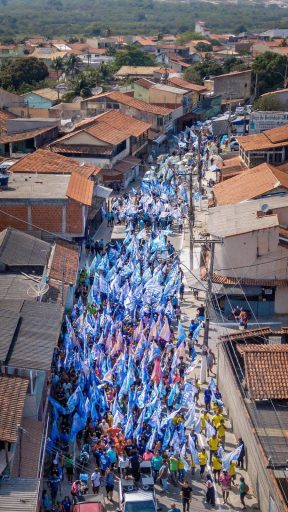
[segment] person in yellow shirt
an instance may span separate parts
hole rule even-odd
[[[195,470],[196,466],[192,455],[189,457],[191,457],[190,461],[191,475],[194,475],[195,474]]]
[[[209,438],[207,442],[209,447],[210,453],[210,459],[209,457],[210,465],[211,465],[213,455],[217,452],[220,443],[220,439],[218,438],[216,433],[211,437]]]
[[[217,427],[216,425],[217,431],[217,435],[220,440],[222,445],[223,445],[223,449],[225,446],[225,435],[226,429],[224,419],[222,419],[218,425]]]
[[[220,482],[220,474],[222,467],[222,460],[218,457],[217,453],[214,453],[212,457],[212,468],[215,482],[217,481],[218,485]]]
[[[224,417],[219,410],[219,408],[215,415],[214,413],[212,418],[212,422],[213,426],[217,429],[218,426],[223,419],[224,421]]]
[[[207,464],[208,456],[204,447],[201,451],[198,455],[200,468],[200,478],[202,479],[204,475],[206,466]]]
[[[207,411],[201,410],[200,416],[201,432],[201,433],[204,432],[205,437],[207,437],[206,428],[206,420],[209,424],[211,420],[210,415]]]
[[[179,457],[178,462],[178,478],[180,482],[183,482],[184,480],[185,472],[184,467],[184,463]]]
[[[235,484],[236,478],[236,473],[237,461],[233,461],[233,460],[230,462],[229,473],[231,477],[231,481]]]

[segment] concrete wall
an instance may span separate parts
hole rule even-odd
[[[287,314],[288,312],[288,288],[286,287],[277,287],[275,293],[275,295],[274,310],[276,314]]]
[[[246,99],[250,98],[251,92],[251,71],[248,71],[225,75],[221,75],[213,78],[214,86],[214,95],[221,95],[222,99],[237,98],[242,98]]]
[[[167,105],[172,105],[176,108],[182,105],[183,95],[184,94],[172,92],[154,88],[150,88],[152,89],[149,89],[149,98],[150,103],[155,104],[160,104],[164,106]]]
[[[225,405],[227,409],[228,415],[232,422],[235,435],[242,438],[246,446],[246,462],[247,470],[253,486],[252,492],[256,495],[261,512],[271,512],[269,507],[270,497],[272,497],[275,503],[275,507],[274,512],[281,512],[288,511],[281,498],[277,483],[271,470],[266,468],[268,461],[264,453],[261,445],[255,433],[254,427],[244,402],[228,356],[225,350],[224,345],[220,342],[218,346],[218,361],[217,380],[219,388],[222,394]]]
[[[24,105],[24,98],[15,94],[9,92],[1,88],[0,89],[0,106],[1,110],[4,107],[8,108],[10,111],[10,107],[15,107],[19,106]]]
[[[42,97],[32,92],[27,94],[24,97],[26,102],[28,103],[29,107],[40,108],[48,108],[52,107],[55,102],[46,98],[42,98]]]
[[[144,101],[148,103],[149,101],[149,89],[146,88],[139,85],[140,84],[135,83],[133,87],[134,89],[134,95],[135,99],[138,99]]]

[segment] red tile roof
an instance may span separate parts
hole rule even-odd
[[[16,442],[18,437],[18,427],[21,423],[25,399],[29,383],[28,380],[17,377],[0,376],[0,440],[12,443]]]
[[[172,77],[168,79],[168,83],[175,86],[188,90],[195,92],[203,92],[207,90],[203,85],[200,85],[189,82],[181,78],[177,77]]]
[[[251,399],[257,400],[278,399],[288,399],[288,344],[259,345],[249,345],[241,348],[244,359],[246,382]]]
[[[112,100],[121,104],[124,104],[133,108],[140,111],[154,114],[166,116],[173,112],[173,109],[168,108],[154,105],[145,102],[141,100],[136,99],[123,93],[116,91],[114,91],[107,94],[107,97],[111,98]]]
[[[240,174],[218,184],[213,188],[213,192],[216,204],[219,206],[231,204],[235,204],[262,196],[264,194],[279,187],[284,188],[288,190],[288,175],[270,164],[264,163],[249,170],[244,170]]]
[[[94,184],[93,182],[75,173],[71,175],[69,182],[67,190],[66,195],[71,199],[80,203],[90,206],[92,205],[93,194]]]
[[[213,282],[218,284],[240,286],[240,285],[245,286],[265,286],[269,287],[271,286],[288,287],[288,280],[282,279],[260,279],[240,278],[236,277],[224,276],[214,273],[213,276]]]
[[[69,284],[75,284],[77,280],[78,267],[79,263],[80,249],[77,245],[67,242],[63,240],[58,240],[55,244],[52,250],[50,260],[48,266],[48,277]]]
[[[284,146],[288,146],[288,124],[283,126],[274,128],[263,132],[259,134],[253,134],[246,136],[239,136],[238,141],[240,145],[245,151],[249,151],[265,149],[274,148]]]
[[[17,133],[9,135],[8,134],[0,135],[0,144],[3,144],[11,142],[15,142],[30,139],[42,134],[43,134],[54,129],[54,128],[58,127],[58,125],[54,125],[49,127],[36,129],[34,130]]]
[[[118,110],[110,110],[97,117],[100,121],[105,123],[110,126],[130,136],[138,137],[150,129],[151,125],[145,122],[139,120],[133,117],[127,115],[123,113]]]
[[[95,146],[84,145],[74,144],[68,144],[70,145],[58,143],[58,140],[50,146],[52,152],[63,154],[61,153],[66,153],[70,155],[73,154],[81,155],[84,154],[93,154],[95,151]],[[104,154],[111,155],[113,151],[113,146],[97,146],[97,154]],[[59,138],[59,142],[63,141]]]
[[[89,179],[93,174],[95,176],[100,172],[100,168],[93,165],[82,165],[77,160],[59,155],[47,149],[38,149],[38,150],[22,158],[11,167],[11,172],[22,173],[54,174],[71,174],[75,172]]]

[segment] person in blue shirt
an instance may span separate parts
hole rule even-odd
[[[212,392],[210,386],[208,386],[208,387],[204,392],[204,402],[206,411],[210,412],[211,404]]]
[[[104,483],[106,491],[107,499],[112,502],[113,500],[114,481],[114,475],[112,471],[109,468],[106,470]]]
[[[171,507],[168,511],[169,512],[181,512],[179,508],[177,508],[175,503],[173,503],[172,502]]]
[[[110,465],[112,470],[117,462],[117,457],[116,448],[113,444],[107,451],[106,454],[110,461]]]
[[[62,501],[62,511],[65,512],[71,512],[72,510],[72,502],[67,494]]]

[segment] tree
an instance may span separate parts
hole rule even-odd
[[[48,69],[45,63],[34,57],[27,58],[18,58],[12,61],[8,61],[4,64],[2,66],[0,77],[0,86],[6,89],[17,91],[22,86],[26,84],[35,85],[48,77],[49,73]]]
[[[253,72],[258,94],[269,92],[278,87],[286,87],[285,81],[287,77],[287,72],[286,68],[287,64],[287,57],[268,51],[256,57],[252,65]]]
[[[209,44],[202,42],[198,42],[195,47],[197,51],[202,52],[211,52],[212,50],[212,46]]]
[[[51,67],[56,71],[57,77],[57,81],[59,81],[59,77],[61,76],[61,72],[64,70],[65,66],[65,64],[63,58],[59,57],[56,57],[53,61]]]
[[[195,83],[202,84],[204,78],[208,76],[216,76],[220,75],[224,73],[223,67],[212,59],[210,55],[206,55],[204,60],[202,62],[190,67],[186,70],[184,75],[186,80],[190,81]]]
[[[280,103],[278,99],[278,98],[271,94],[272,95],[263,96],[257,99],[254,103],[254,109],[262,111],[279,111],[283,110],[283,108]]]
[[[177,38],[177,43],[181,44],[179,45],[184,45],[188,42],[192,40],[199,40],[203,39],[203,35],[197,32],[191,31],[186,31],[179,35],[178,40]]]
[[[120,51],[116,52],[115,56],[114,63],[115,70],[119,70],[123,66],[127,65],[128,66],[151,66],[155,65],[155,61],[153,57],[142,52],[139,46],[135,45],[128,45],[124,51]]]
[[[79,57],[73,54],[70,54],[65,60],[64,65],[66,74],[71,77],[72,82],[73,81],[76,75],[80,73],[80,69],[82,64],[82,62]]]

